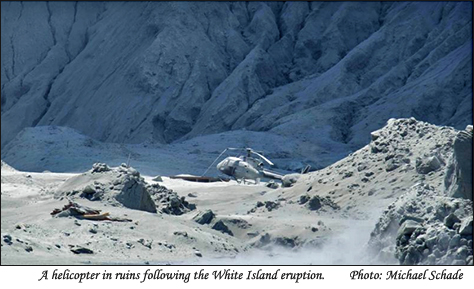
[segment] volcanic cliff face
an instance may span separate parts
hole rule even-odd
[[[464,128],[472,118],[472,3],[306,2],[234,2],[230,3],[160,2],[1,2],[1,122],[2,148],[26,127],[48,125],[69,126],[101,142],[138,143],[149,140],[165,143],[226,131],[243,129],[268,132],[309,142],[327,153],[352,150],[369,142],[369,133],[383,126],[390,117],[413,117],[432,123]]]

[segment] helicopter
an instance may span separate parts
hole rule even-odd
[[[259,183],[261,178],[267,178],[281,180],[283,175],[264,169],[264,162],[271,166],[275,165],[260,153],[250,148],[226,148],[214,161],[203,174],[204,175],[217,160],[227,151],[243,151],[247,152],[237,157],[230,156],[218,163],[216,167],[219,172],[232,177],[239,183],[242,181],[245,185],[245,180],[254,180],[255,184]]]

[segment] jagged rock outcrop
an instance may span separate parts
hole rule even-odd
[[[472,166],[473,133],[472,124],[464,130],[458,133],[454,141],[454,152],[447,169],[445,179],[445,183],[447,195],[457,198],[463,198],[473,200],[473,196],[472,185],[473,187],[472,178],[473,177]]]
[[[462,128],[472,119],[472,2],[399,2],[312,2],[233,2],[229,3],[161,2],[5,2],[1,3],[2,26],[1,31],[1,116],[2,148],[26,127],[47,125],[68,126],[100,141],[137,143],[149,140],[165,142],[231,130],[243,129],[270,132],[299,139],[330,155],[343,155],[366,144],[368,133],[381,127],[388,118],[414,116],[419,120]]]

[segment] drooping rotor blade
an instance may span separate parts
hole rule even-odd
[[[262,172],[264,176],[264,177],[272,179],[276,179],[280,180],[284,177],[283,176],[277,173],[268,171],[269,170],[263,170],[263,172]]]
[[[221,153],[211,164],[201,176],[201,177],[204,176],[211,167],[216,161],[218,159],[228,150],[230,149],[228,148],[226,149],[224,149]]]
[[[227,150],[243,150],[243,148],[227,148]]]
[[[272,162],[262,155],[254,151],[252,151],[252,153],[257,155],[267,162],[269,165],[273,166],[274,164]]]

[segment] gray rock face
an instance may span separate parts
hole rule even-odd
[[[473,200],[472,181],[473,174],[472,169],[472,150],[473,146],[472,140],[473,136],[472,127],[466,129],[468,130],[460,131],[456,137],[454,143],[454,152],[453,156],[450,160],[447,169],[445,177],[445,183],[447,194],[453,197]]]
[[[1,142],[2,150],[23,128],[50,125],[71,127],[95,139],[108,142],[140,143],[144,141],[169,142],[219,132],[242,129],[269,132],[306,141],[328,153],[337,155],[367,144],[369,133],[381,127],[388,118],[414,116],[420,120],[462,128],[472,119],[472,17],[470,3],[366,2],[263,3],[224,2],[2,2],[1,107]]]

